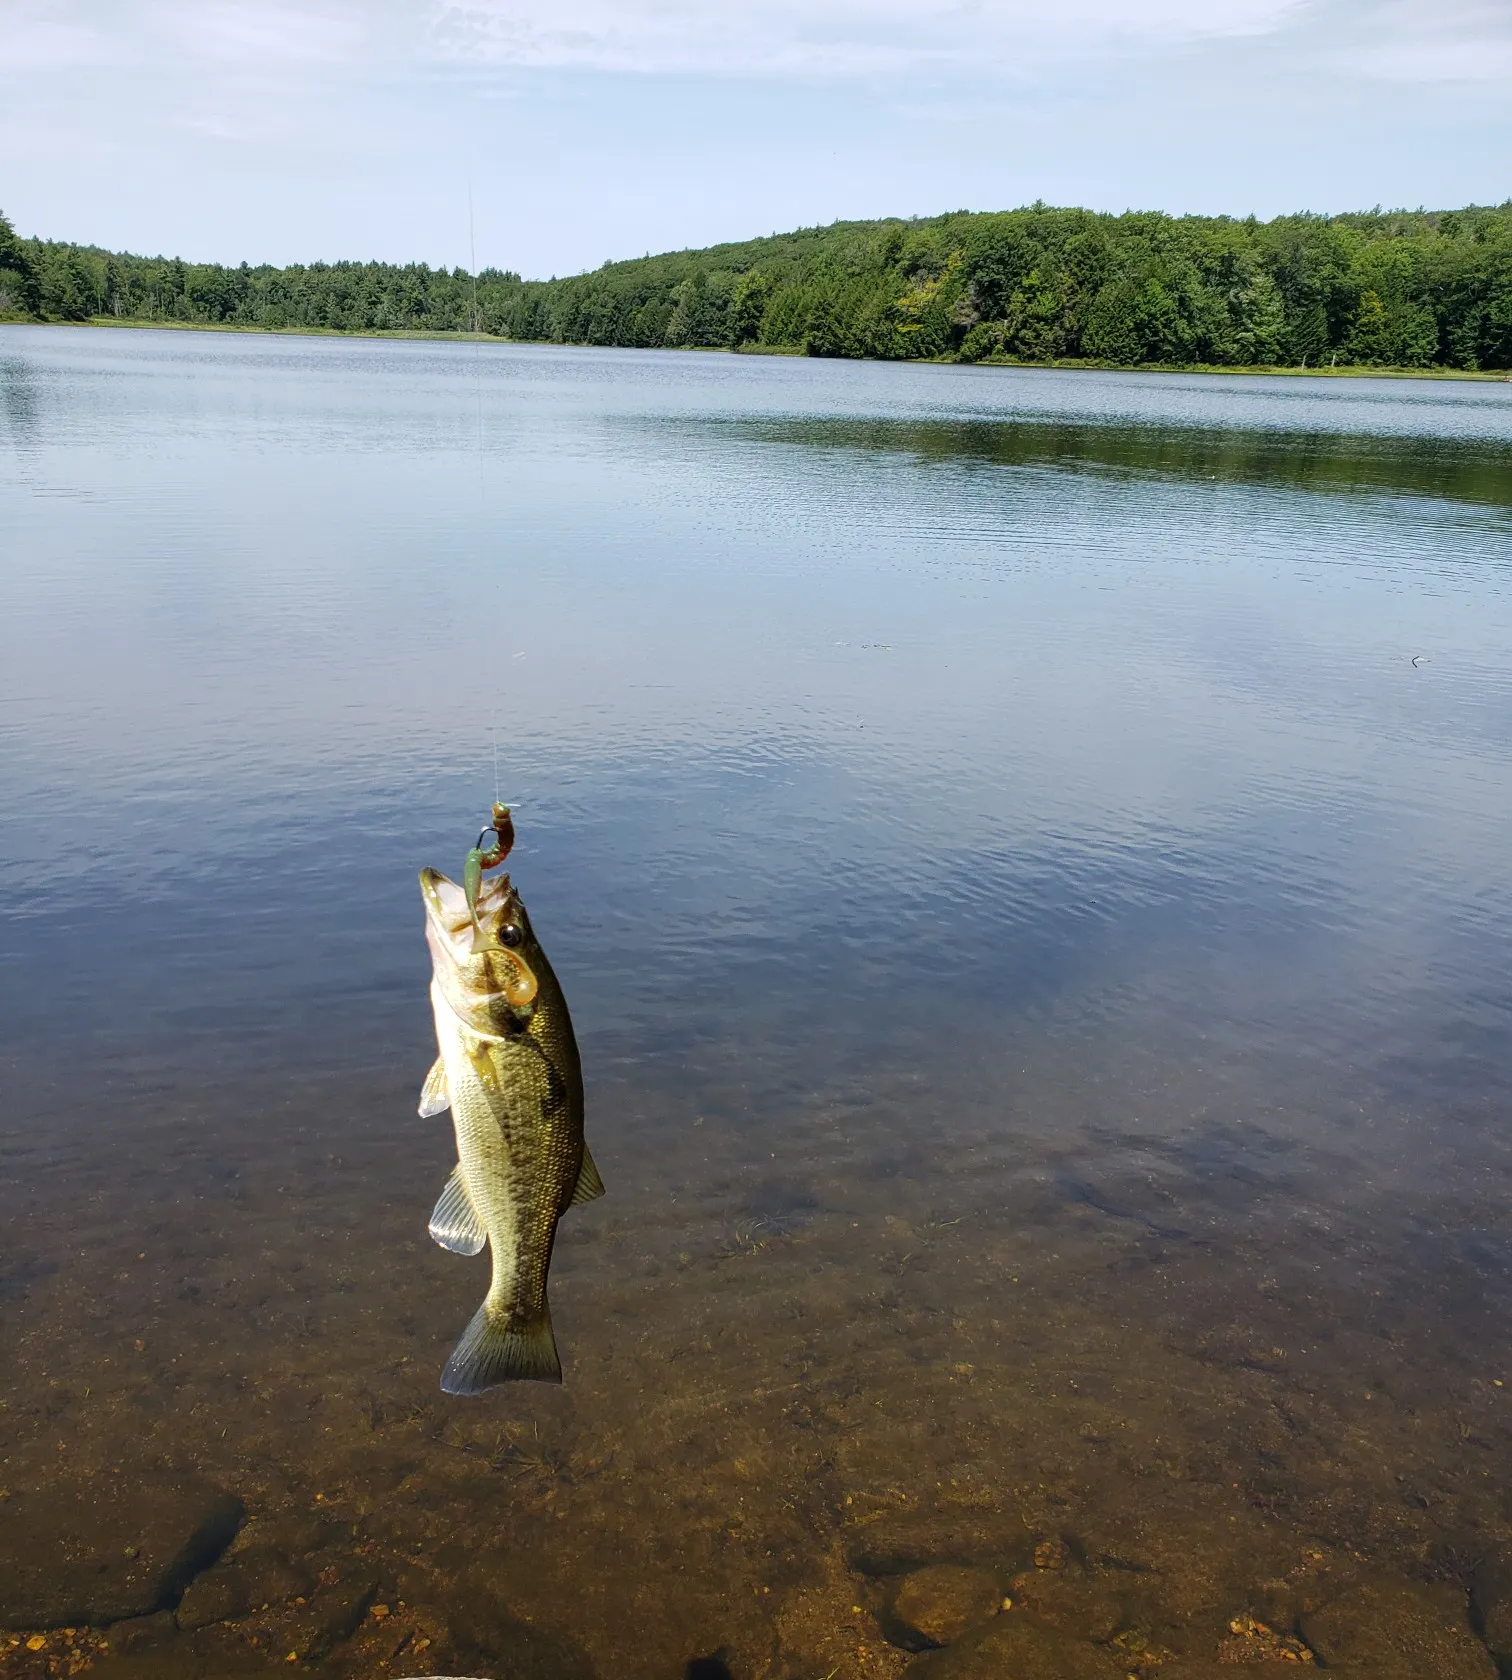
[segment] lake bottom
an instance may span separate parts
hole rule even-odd
[[[4,1285],[13,1352],[0,1383],[6,1439],[0,1675],[213,1676],[315,1667],[334,1676],[709,1677],[1193,1675],[1236,1662],[1320,1662],[1360,1674],[1494,1675],[1506,1511],[1508,1172],[1487,1094],[1442,1113],[1400,1111],[1356,1069],[1254,1067],[1232,1049],[1043,1032],[958,1045],[953,1090],[887,1063],[752,1112],[739,1083],[614,1081],[589,1120],[609,1196],[564,1218],[551,1285],[566,1386],[515,1385],[467,1403],[440,1394],[438,1371],[487,1282],[487,1266],[440,1252],[423,1227],[451,1159],[446,1119],[396,1124],[414,1096],[392,1084],[282,1077],[165,1087],[143,1068],[117,1091],[120,1152],[90,1161],[58,1149],[65,1199],[39,1171]],[[167,1536],[210,1522],[217,1497],[239,1507],[158,1608],[95,1628],[20,1625],[21,1566],[78,1498],[91,1514],[75,1550],[138,1548],[160,1505]],[[1379,1140],[1368,1180],[1361,1147],[1327,1158],[1310,1139],[1348,1136],[1350,1100]],[[1409,1139],[1432,1122],[1436,1178],[1415,1171]],[[84,1598],[120,1573],[114,1557],[87,1562]]]

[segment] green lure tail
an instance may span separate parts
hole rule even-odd
[[[474,929],[473,952],[477,955],[483,935],[477,918],[477,900],[482,887],[483,861],[484,852],[478,847],[474,847],[467,854],[464,865],[463,878],[464,893]]]
[[[504,862],[513,846],[515,835],[509,806],[496,803],[493,807],[491,825],[481,831],[476,845],[466,856],[463,875],[464,894],[473,926],[472,955],[502,948],[495,937],[485,934],[478,920],[477,905],[482,888],[483,871],[497,867]],[[494,839],[485,847],[485,838],[491,835]]]

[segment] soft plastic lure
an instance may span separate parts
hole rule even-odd
[[[484,932],[478,917],[478,900],[482,888],[484,871],[496,868],[503,863],[511,851],[515,837],[509,806],[495,803],[492,810],[493,823],[480,831],[477,843],[468,853],[464,865],[464,892],[473,927],[472,955],[502,948],[496,934]],[[490,836],[494,837],[486,846],[484,841]]]

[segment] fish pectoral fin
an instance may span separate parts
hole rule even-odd
[[[459,1165],[451,1174],[436,1204],[429,1223],[429,1233],[438,1244],[449,1251],[470,1256],[480,1253],[487,1240],[487,1233],[468,1193]]]
[[[580,1170],[573,1193],[568,1203],[569,1207],[589,1202],[605,1195],[605,1187],[585,1143]]]
[[[450,1108],[451,1100],[443,1059],[438,1056],[425,1079],[419,1101],[418,1112],[421,1117],[431,1117]]]

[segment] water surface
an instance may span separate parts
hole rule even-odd
[[[1115,375],[512,347],[1,328],[0,699],[5,1224],[0,1231],[0,1479],[10,1489],[193,1468],[246,1501],[249,1545],[405,1606],[329,1650],[330,1672],[673,1676],[715,1652],[735,1675],[897,1674],[910,1658],[886,1637],[886,1583],[904,1564],[958,1556],[1010,1571],[1052,1539],[1117,1603],[1118,1653],[1142,1674],[1213,1644],[1268,1581],[1342,1580],[1361,1568],[1460,1581],[1508,1532],[1509,1154],[1512,795],[1512,397],[1499,385]],[[424,1221],[452,1160],[447,1125],[413,1114],[431,1046],[416,869],[458,867],[495,793],[494,745],[521,839],[511,868],[574,1007],[605,1200],[566,1218],[551,1291],[567,1385],[451,1401],[436,1380],[487,1273],[428,1244]],[[308,1591],[212,1632],[240,1649],[304,1652]],[[48,1652],[0,1651],[0,1674],[58,1673]]]

